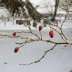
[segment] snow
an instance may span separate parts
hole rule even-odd
[[[24,39],[23,40],[18,38],[12,38],[1,36],[0,37],[0,71],[3,72],[69,72],[72,68],[72,47],[71,45],[67,45],[66,47],[63,45],[57,45],[54,50],[49,52],[49,53],[46,54],[45,58],[44,58],[38,63],[27,66],[22,66],[18,64],[23,63],[29,63],[39,59],[44,53],[44,51],[48,50],[49,49],[54,45],[49,43],[39,41],[39,42],[28,43],[24,45],[25,46],[21,48],[18,53],[15,54],[14,51],[15,47],[20,46],[16,44],[16,42],[20,42],[22,41],[23,43]],[[6,35],[5,34],[12,36],[12,33],[18,31],[28,31],[28,28],[23,25],[17,25],[14,19],[14,22],[13,20],[7,21],[7,19],[2,20],[4,21],[0,20],[0,34]],[[71,40],[72,42],[72,23],[71,25],[72,21],[71,20],[67,20],[64,24],[63,27],[63,31],[66,36],[70,42]],[[54,38],[52,40],[49,36],[48,33],[50,31],[49,27],[44,27],[42,31],[41,31],[43,38],[47,39],[51,39],[51,40],[61,42],[63,41],[60,36],[59,36],[57,32],[54,32],[55,34]],[[41,5],[42,8],[45,4],[45,1],[41,0],[30,0],[34,5],[38,5],[37,4]],[[5,9],[0,9],[0,13],[1,15],[0,17],[4,17],[3,16],[7,17],[9,15]],[[22,35],[20,36],[31,37],[33,38],[34,37],[30,34],[20,33],[22,34],[17,33],[17,36]],[[43,12],[48,12],[48,10],[43,8],[41,9],[41,8],[37,10],[41,12],[45,13]],[[38,29],[34,28],[31,26],[32,29],[34,33],[40,34],[38,32]],[[62,22],[60,22],[59,21],[58,26],[61,26]],[[53,0],[51,0],[49,1],[53,4],[54,3]],[[59,18],[60,20],[64,18]]]
[[[69,45],[66,47],[63,46],[65,45],[57,45],[54,50],[46,54],[45,58],[40,61],[39,63],[30,65],[28,66],[21,66],[18,64],[23,63],[29,63],[33,61],[37,60],[45,53],[43,52],[49,49],[54,45],[49,43],[43,42],[35,42],[23,45],[25,46],[21,48],[19,52],[15,54],[14,52],[14,48],[18,46],[18,45],[15,44],[15,42],[22,41],[24,41],[18,38],[12,38],[0,36],[0,71],[3,72],[69,72],[72,68],[72,46],[70,45]],[[70,28],[63,28],[64,33],[66,34],[67,38],[72,41],[72,32],[71,34],[72,29]],[[46,38],[50,39],[49,35],[48,37],[48,31],[51,29],[47,28],[44,28],[41,33],[42,33],[43,37]],[[11,31],[11,30],[6,31],[2,30],[1,29],[0,34],[6,34],[12,36],[12,33],[16,30]],[[59,41],[59,42],[62,41],[58,34],[57,33],[56,31],[55,34],[55,35],[53,39],[50,40]],[[24,36],[24,35],[27,37],[28,35],[30,38],[30,35],[28,34],[25,35],[25,34],[21,33],[22,34],[17,33],[17,37],[19,35]],[[38,29],[37,31],[36,29],[32,31],[35,33],[35,32],[38,33]],[[5,64],[6,63],[8,64]]]
[[[16,24],[16,20],[18,20],[18,18],[15,18],[13,21],[11,17],[9,18],[11,18],[8,22],[8,17],[2,20],[0,20],[0,30],[25,30],[29,28],[27,26],[26,28],[23,24],[21,25]],[[72,28],[72,19],[71,21],[72,17],[70,20],[66,20],[63,25],[63,28]],[[61,21],[58,22],[58,26],[60,27],[63,21],[64,17],[57,17],[55,18]],[[33,23],[33,21],[31,21],[31,28],[34,29],[36,29],[32,27]],[[50,27],[49,26],[48,24],[46,28]],[[40,24],[39,22],[38,24]],[[54,22],[53,24],[55,24]],[[19,19],[20,19],[20,18],[19,17]],[[42,24],[43,24],[43,23],[42,22]]]
[[[4,17],[2,16],[6,17],[10,15],[9,14],[8,10],[3,7],[0,7],[0,17]]]

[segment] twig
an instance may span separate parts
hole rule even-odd
[[[51,51],[55,48],[57,44],[55,44],[51,49],[44,51],[44,52],[43,56],[39,59],[33,62],[26,64],[18,64],[21,65],[29,65],[40,62],[46,55],[47,53]]]

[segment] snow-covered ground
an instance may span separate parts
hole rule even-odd
[[[19,52],[15,54],[14,52],[14,48],[17,46],[19,46],[14,43],[16,42],[24,41],[19,39],[20,38],[12,38],[0,36],[0,71],[3,72],[69,72],[72,68],[72,47],[71,45],[67,45],[65,48],[64,45],[57,45],[54,50],[48,53],[47,54],[44,59],[42,59],[39,63],[30,65],[28,66],[21,66],[18,64],[23,63],[29,63],[39,59],[44,53],[44,51],[45,51],[51,48],[53,45],[49,43],[43,42],[35,42],[27,44],[19,50]],[[72,41],[72,29],[70,28],[63,28],[63,30],[67,38]],[[49,35],[48,34],[49,30],[48,28],[44,28],[42,31],[42,34],[44,38],[46,38],[50,39]],[[10,31],[12,30],[2,30],[1,29],[0,34],[6,34],[12,36],[12,33],[16,30]],[[58,34],[59,33],[55,32],[55,35],[53,39],[50,40],[58,41],[61,42],[59,41],[63,41],[62,40]],[[29,37],[31,36],[32,37],[30,34],[17,33],[17,35],[19,35]],[[38,33],[38,30],[35,29],[32,31]],[[18,31],[20,31],[19,29]]]
[[[0,36],[0,72],[69,72],[72,68],[72,47],[71,45],[67,45],[66,47],[63,45],[57,45],[54,50],[49,52],[49,53],[46,54],[45,58],[44,58],[38,63],[27,66],[22,66],[18,64],[23,63],[29,63],[39,59],[44,53],[44,51],[45,51],[49,49],[53,46],[52,44],[44,42],[35,42],[27,44],[20,49],[18,53],[14,53],[14,51],[15,47],[19,46],[14,42],[18,42],[25,41],[18,38],[11,38],[3,36]],[[8,22],[6,19],[6,24],[4,21],[0,20],[0,34],[6,34],[12,36],[12,33],[16,31],[21,31],[25,30],[25,31],[29,29],[26,27],[23,26],[25,25],[17,25],[14,20],[14,23],[12,20]],[[69,22],[69,20],[65,22],[63,26],[63,31],[66,36],[68,39],[68,40],[72,41],[72,21],[70,20]],[[48,4],[47,0],[43,1],[45,0],[29,0],[35,5],[40,5],[41,7],[45,6],[45,5],[47,1],[47,5]],[[45,27],[47,28],[43,28],[42,33],[41,31],[43,38],[50,39],[49,34],[48,36],[49,29],[50,31],[49,27]],[[6,17],[10,14],[5,10],[7,9],[2,10],[4,9],[0,9],[0,17],[4,17],[4,16]],[[55,32],[55,35],[53,39],[50,40],[61,42],[62,40],[58,34],[59,33]],[[17,33],[18,37],[19,35],[29,37],[34,37],[30,34],[20,33],[21,34]],[[44,12],[42,13],[46,12],[47,14],[48,10],[49,9],[44,8],[46,9],[41,8],[43,9],[39,8],[41,9],[38,8],[39,13],[40,12]],[[34,33],[35,31],[38,35],[38,30],[35,28],[31,27],[33,30]],[[54,0],[50,0],[51,3],[54,4]],[[59,27],[61,24],[63,23],[59,23]],[[7,13],[9,14],[6,14]]]
[[[15,54],[14,51],[15,47],[19,45],[14,44],[16,43],[14,42],[19,42],[23,41],[23,40],[16,38],[12,38],[0,36],[0,71],[3,72],[69,72],[72,68],[72,47],[71,45],[67,45],[65,48],[64,45],[57,45],[54,50],[48,53],[47,54],[44,59],[42,59],[39,63],[30,65],[28,66],[21,66],[18,64],[23,63],[29,63],[39,59],[39,58],[45,53],[43,52],[51,48],[53,45],[49,43],[43,42],[35,42],[27,44],[19,50],[19,52]],[[0,34],[6,34],[12,36],[12,33],[16,31],[25,31],[29,29],[23,25],[17,25],[14,18],[14,22],[11,17],[10,21],[8,21],[7,17],[8,18],[6,15],[7,19],[6,17],[4,21],[4,19],[0,20]],[[70,20],[68,20],[64,23],[63,28],[64,34],[65,34],[68,39],[68,40],[72,41],[72,21]],[[50,30],[48,26],[46,27],[44,27],[42,31],[42,34],[43,38],[50,39],[50,38],[48,34],[49,30]],[[55,34],[55,35],[53,39],[50,40],[57,41],[61,42],[62,40],[56,31]],[[17,33],[18,37],[19,35],[29,37],[34,37],[31,34],[27,34],[23,33],[25,34],[21,33],[22,34]],[[38,34],[38,31],[35,27],[34,29],[31,25],[31,28],[34,30],[32,31]],[[60,17],[56,19],[62,20],[65,18],[60,18]],[[58,25],[59,26],[63,23],[59,22]],[[4,13],[0,12],[2,13],[2,17]]]
[[[0,30],[22,30],[29,29],[23,25],[24,24],[20,25],[16,24],[16,20],[19,20],[17,19],[19,18],[15,19],[14,20],[13,22],[12,18],[9,22],[8,19],[2,20],[4,21],[0,20]],[[72,28],[72,17],[71,19],[64,22],[63,27],[64,28]],[[60,20],[60,22],[58,22],[58,26],[60,27],[62,23],[64,18],[62,18],[58,17],[60,18],[56,18]],[[31,27],[34,29],[32,26],[33,24],[32,20],[31,22]],[[54,22],[54,24],[55,24],[55,23]],[[48,27],[48,26],[47,25],[47,27]]]

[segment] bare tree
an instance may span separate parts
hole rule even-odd
[[[72,12],[72,0],[60,0],[59,7],[63,10],[64,10],[68,12]]]

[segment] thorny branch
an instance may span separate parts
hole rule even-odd
[[[21,35],[15,37],[5,34],[0,34],[0,36],[2,36],[12,38],[18,38],[16,39],[20,38],[18,39],[24,39],[24,41],[22,42],[14,42],[19,45],[21,46],[18,48],[21,48],[26,44],[33,42],[36,42],[41,41],[54,44],[55,45],[51,48],[43,52],[45,53],[41,56],[42,57],[37,60],[33,62],[26,64],[18,64],[21,65],[29,65],[40,62],[46,55],[47,53],[51,51],[58,45],[72,45],[72,42],[70,41],[68,41],[68,40],[62,29],[63,29],[63,25],[66,20],[67,16],[67,14],[66,14],[64,19],[61,25],[61,27],[60,27],[57,25],[53,25],[51,22],[50,27],[50,28],[57,32],[63,41],[62,42],[54,41],[53,41],[49,39],[44,39],[42,36],[41,31],[39,31],[40,37],[37,33],[33,33],[32,28],[31,30],[30,24],[28,24],[29,26],[28,27],[29,31],[27,32],[23,31],[17,32],[15,33],[21,33],[19,34],[23,33],[27,34],[26,33],[30,34],[28,33],[33,34],[31,35],[36,37],[32,38],[34,37],[29,38],[31,37],[23,37],[25,36],[21,37],[23,36]],[[29,22],[28,21],[28,23],[29,23]],[[55,27],[56,27],[56,28],[55,29]],[[59,30],[58,31],[58,29],[59,29]]]
[[[46,54],[55,48],[57,44],[55,44],[51,49],[44,51],[44,53],[41,58],[33,62],[26,64],[18,64],[21,65],[29,65],[40,62],[46,55]]]
[[[61,27],[60,27],[57,25],[56,25],[49,23],[53,26],[50,26],[50,28],[54,29],[60,36],[63,40],[67,42],[67,40],[66,36],[63,31],[63,29],[62,31],[64,23],[66,20],[67,16],[68,12],[67,12],[61,25]],[[60,31],[59,31],[53,27],[57,27]]]

